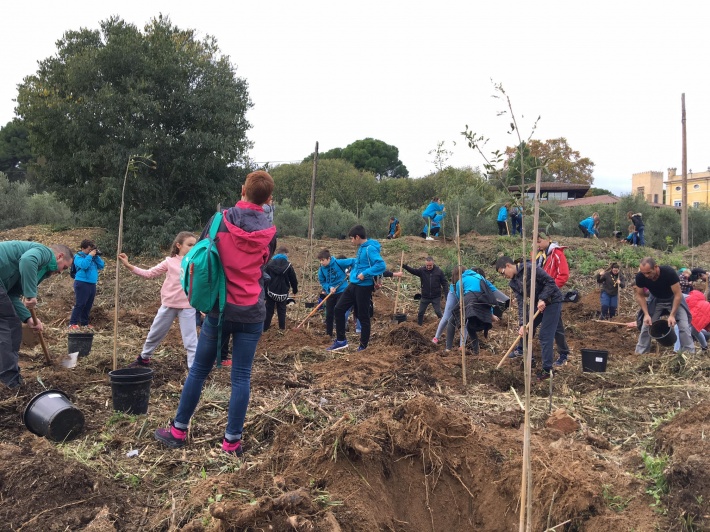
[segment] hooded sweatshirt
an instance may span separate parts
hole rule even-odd
[[[294,295],[298,293],[298,284],[296,274],[293,267],[289,261],[287,255],[283,254],[276,254],[267,265],[265,270],[270,278],[267,289],[274,294],[279,295],[287,294],[291,289]]]
[[[443,211],[442,205],[435,201],[431,201],[422,213],[422,217],[427,218],[433,218],[439,213]]]
[[[536,275],[536,284],[534,292],[535,301],[544,301],[546,305],[563,302],[564,297],[552,278],[539,266],[537,266]],[[518,305],[518,311],[519,325],[523,326],[523,310],[524,306],[523,295],[523,283],[524,273],[523,264],[518,264],[516,273],[509,283],[509,285],[515,294]],[[527,294],[531,294],[530,286],[531,280],[531,264],[528,260]]]
[[[178,309],[185,309],[192,308],[182,287],[180,276],[183,256],[176,255],[171,257],[167,257],[159,264],[149,269],[143,269],[136,267],[131,271],[138,276],[150,279],[166,274],[166,277],[161,288],[161,304],[166,307]]]
[[[554,279],[558,288],[562,288],[567,282],[569,278],[569,268],[567,260],[564,254],[565,247],[561,246],[556,242],[551,242],[547,249],[543,251],[539,251],[536,257],[537,265],[542,267],[548,275]]]
[[[337,259],[331,256],[330,263],[326,266],[320,266],[318,272],[319,281],[324,290],[329,293],[331,288],[336,288],[336,294],[342,293],[348,285],[345,272],[347,265],[341,263],[348,259]]]
[[[692,326],[698,331],[705,329],[706,331],[710,325],[710,303],[705,299],[705,295],[701,292],[697,290],[692,290],[688,295],[685,300],[689,308],[692,315]]]
[[[262,207],[253,203],[239,200],[235,207],[223,211],[223,220],[217,232],[216,242],[226,279],[226,304],[224,312],[224,319],[231,322],[252,323],[263,322],[266,316],[263,283],[263,271],[270,254],[270,246],[276,234],[276,227],[271,224]],[[211,219],[203,232],[203,236],[209,231]]]
[[[386,269],[386,263],[382,258],[380,252],[381,246],[379,242],[373,239],[369,239],[362,242],[358,248],[356,259],[340,259],[339,264],[352,268],[350,272],[350,283],[361,286],[374,286],[374,277],[383,275]],[[365,279],[361,280],[357,276],[362,273]]]

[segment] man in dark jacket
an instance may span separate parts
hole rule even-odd
[[[533,323],[533,331],[540,324],[539,338],[542,358],[542,369],[537,375],[538,382],[550,377],[553,364],[553,349],[556,333],[564,338],[564,329],[561,317],[561,310],[563,299],[563,295],[551,277],[541,267],[536,265],[536,281],[534,294],[531,290],[531,264],[528,260],[527,293],[529,297],[534,297],[537,302],[537,309],[540,313]],[[524,293],[523,286],[524,268],[522,263],[516,265],[510,257],[502,256],[496,260],[496,270],[510,280],[509,285],[515,294],[518,304],[519,336],[525,336],[525,325],[523,321]]]
[[[266,294],[266,316],[264,324],[264,331],[269,330],[275,307],[278,317],[279,329],[285,330],[286,311],[287,301],[289,290],[292,290],[294,295],[298,293],[298,284],[296,274],[287,256],[288,251],[286,247],[281,247],[276,250],[276,253],[266,267],[265,272],[270,278],[267,285]]]
[[[67,246],[61,245],[45,246],[35,242],[19,241],[7,241],[0,243],[0,382],[10,388],[15,388],[23,383],[18,364],[20,347],[22,338],[22,322],[28,323],[30,327],[37,331],[43,331],[43,325],[39,318],[35,324],[32,319],[30,310],[37,306],[37,288],[39,283],[51,275],[59,273],[70,267],[73,261],[73,253]]]
[[[431,304],[437,317],[441,320],[442,313],[440,304],[442,293],[448,291],[448,283],[444,274],[440,268],[434,264],[434,260],[431,256],[425,258],[425,265],[419,268],[413,268],[404,263],[403,269],[421,279],[421,297],[418,315],[418,324],[422,325],[425,312],[428,306]]]

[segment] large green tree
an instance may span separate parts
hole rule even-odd
[[[24,180],[27,172],[27,164],[32,160],[32,153],[29,141],[29,133],[22,120],[14,119],[0,129],[0,172],[4,172],[10,181],[17,181]]]
[[[527,169],[530,165],[543,167],[543,181],[574,184],[584,184],[591,185],[594,179],[593,174],[594,164],[589,158],[581,156],[580,152],[572,149],[569,145],[566,138],[561,137],[544,141],[532,140],[523,144],[526,161],[525,182],[534,182],[534,168],[532,172],[532,178],[528,173]],[[520,150],[514,147],[506,148],[507,164],[512,168],[519,168]],[[519,170],[516,183],[519,183]]]
[[[399,159],[398,148],[376,139],[366,138],[354,142],[343,148],[335,148],[319,155],[319,160],[336,159],[342,159],[349,162],[358,169],[371,172],[379,179],[408,177],[408,171],[406,167]],[[308,157],[304,158],[303,163],[313,161],[313,152]]]
[[[56,55],[40,61],[37,73],[26,78],[19,88],[17,112],[28,128],[34,153],[45,161],[39,168],[41,181],[78,211],[95,211],[96,221],[114,229],[118,218],[123,176],[128,158],[133,154],[151,154],[155,164],[146,167],[126,186],[125,237],[138,249],[144,241],[154,250],[176,231],[199,225],[220,200],[233,202],[238,192],[237,167],[246,164],[246,155],[250,145],[246,135],[250,125],[244,116],[251,105],[246,80],[236,76],[235,69],[229,58],[220,54],[216,41],[210,37],[198,39],[193,30],[180,29],[161,16],[150,21],[142,30],[116,17],[100,22],[100,30],[84,29],[66,32],[58,42]]]

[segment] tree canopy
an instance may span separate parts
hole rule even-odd
[[[343,148],[334,148],[319,155],[319,160],[340,159],[350,162],[355,168],[373,173],[377,178],[395,178],[408,177],[408,171],[406,167],[399,159],[398,148],[376,139],[366,138],[354,142]],[[304,158],[303,162],[313,161],[313,152],[308,157]]]
[[[131,230],[142,237],[135,242],[150,241],[152,231],[174,232],[200,224],[221,200],[233,202],[238,194],[237,166],[245,163],[250,143],[245,135],[250,126],[244,115],[252,105],[245,80],[236,76],[229,58],[221,55],[215,40],[210,36],[198,41],[193,30],[181,30],[161,16],[150,21],[142,31],[116,17],[100,22],[100,30],[84,29],[66,32],[58,42],[56,55],[40,61],[37,73],[27,77],[19,87],[17,113],[24,121],[34,153],[45,162],[38,167],[39,178],[48,190],[53,190],[76,211],[96,211],[96,221],[109,228],[117,226],[123,176],[128,159],[132,154],[152,154],[154,168],[144,167],[126,188],[125,237],[130,240]]]
[[[535,169],[529,175],[527,168],[543,167],[543,181],[573,184],[582,184],[591,185],[594,179],[593,174],[594,164],[588,157],[581,157],[580,152],[572,149],[568,144],[566,138],[561,137],[556,139],[549,139],[545,141],[533,140],[522,144],[525,155],[525,182],[534,182],[535,176]],[[514,147],[507,147],[506,152],[507,160],[506,164],[513,172],[515,168],[520,168],[519,161],[520,157],[519,150]],[[518,170],[516,183],[519,183],[520,177]]]
[[[29,133],[23,122],[15,118],[0,129],[0,172],[4,172],[10,181],[17,181],[24,180],[27,170],[27,164],[32,160],[32,153],[28,137]]]

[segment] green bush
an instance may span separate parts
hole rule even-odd
[[[275,207],[274,212],[274,223],[278,231],[278,235],[283,236],[288,236],[307,237],[309,220],[308,219],[309,213],[308,208],[296,208],[292,207],[290,200],[286,199]]]
[[[333,200],[328,208],[317,204],[314,209],[314,238],[321,238],[326,237],[337,238],[346,235],[352,226],[356,225],[357,221],[355,215],[351,212],[343,209],[337,201]]]

